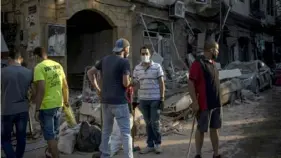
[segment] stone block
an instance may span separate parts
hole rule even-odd
[[[121,20],[125,20],[126,15],[123,13],[117,13],[118,15],[117,14],[117,19]]]
[[[127,25],[126,20],[117,20],[119,19],[115,20],[116,23],[115,24],[119,27],[127,27]]]

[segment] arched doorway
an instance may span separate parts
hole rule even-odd
[[[92,66],[98,60],[107,54],[111,53],[113,47],[113,43],[114,27],[112,22],[104,18],[103,15],[92,10],[83,10],[74,14],[71,18],[67,20],[67,68],[69,84],[70,88],[82,89],[83,83],[83,77],[86,66]]]

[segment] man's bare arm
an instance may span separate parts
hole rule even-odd
[[[99,92],[101,92],[100,88],[97,82],[96,75],[98,70],[94,67],[93,67],[87,71],[87,75],[91,83],[95,89]]]
[[[125,87],[129,87],[131,84],[131,80],[129,75],[123,75],[123,86]]]
[[[68,106],[69,100],[69,91],[68,84],[66,78],[63,79],[62,91],[63,95],[63,99],[65,106]]]
[[[160,94],[160,96],[163,100],[165,97],[165,85],[164,78],[162,77],[159,78]]]
[[[43,80],[38,80],[40,81],[36,81],[36,94],[35,101],[36,107],[36,111],[40,110],[41,105],[44,97],[45,89],[45,81]]]
[[[189,93],[191,97],[193,103],[197,103],[198,102],[196,93],[194,84],[192,80],[188,80],[188,87]]]

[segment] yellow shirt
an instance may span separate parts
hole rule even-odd
[[[63,106],[63,100],[62,87],[63,79],[65,78],[65,74],[61,65],[58,63],[54,61],[50,60],[45,60],[35,66],[34,71],[34,82],[42,80],[46,81],[45,82],[45,91],[42,103],[40,109],[44,110],[45,109],[50,109]]]

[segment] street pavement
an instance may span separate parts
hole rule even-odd
[[[265,91],[261,93],[261,99],[255,102],[239,103],[229,106],[224,107],[223,114],[223,126],[220,132],[220,150],[223,158],[281,158],[281,87],[274,87],[273,89]],[[135,158],[186,158],[186,156],[191,129],[192,120],[186,123],[182,135],[176,135],[176,134],[163,137],[163,153],[159,155],[152,153],[145,155],[140,155],[135,152]],[[202,150],[202,158],[212,158],[212,146],[207,132],[205,138],[204,146]],[[25,153],[25,158],[44,158],[44,148]],[[80,153],[76,152],[71,155],[62,155],[62,158],[91,158],[93,154]],[[137,141],[135,144],[141,147],[145,147],[145,142],[144,138]],[[192,144],[190,158],[194,157],[195,151],[194,139],[192,139]],[[122,151],[113,158],[122,158]]]

